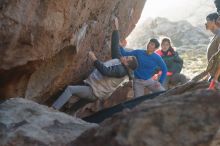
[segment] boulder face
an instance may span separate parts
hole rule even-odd
[[[22,0],[4,0],[0,2],[0,19],[1,17],[0,27],[0,98],[6,98],[20,96],[39,102],[45,102],[51,96],[55,94],[65,86],[70,83],[76,84],[80,82],[88,75],[91,70],[92,63],[87,58],[87,52],[92,49],[97,55],[97,57],[103,61],[109,59],[110,55],[111,18],[114,15],[118,16],[120,23],[120,29],[121,37],[126,37],[135,26],[139,18],[146,0],[114,0],[110,1],[106,0],[101,1],[97,0],[88,1],[84,0],[50,0],[46,1],[42,0],[32,0],[28,1]]]
[[[95,124],[91,124],[76,118],[72,117],[60,112],[50,109],[47,107],[22,98],[13,98],[0,104],[0,140],[1,138],[0,145],[3,146],[42,146],[51,145],[58,146],[65,145],[69,143],[74,141],[81,133],[90,128],[98,126]]]
[[[79,137],[72,143],[72,142],[68,145],[87,146],[91,146],[104,145],[108,142],[108,145],[121,146],[162,146],[166,145],[173,146],[217,146],[219,141],[220,109],[219,103],[220,101],[220,94],[212,91],[202,90],[197,90],[195,93],[189,92],[184,94],[172,96],[165,96],[163,95],[152,100],[145,101],[139,106],[129,111],[127,110],[122,113],[116,115],[111,118],[104,121],[99,127],[88,130]]]

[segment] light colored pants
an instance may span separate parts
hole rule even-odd
[[[147,88],[148,90],[154,92],[152,93],[156,92],[163,91],[165,90],[163,86],[159,83],[161,82],[156,81],[151,78],[147,80],[135,79],[134,80],[134,97],[136,97],[143,96],[144,94],[144,89]]]
[[[163,87],[166,89],[169,89],[169,83],[172,76],[166,76],[166,78],[163,83]]]
[[[52,107],[59,110],[60,109],[61,109],[64,104],[73,96],[76,96],[80,98],[85,99],[92,102],[93,100],[94,102],[97,98],[94,95],[91,87],[89,86],[67,86],[67,88],[65,90],[53,104]]]

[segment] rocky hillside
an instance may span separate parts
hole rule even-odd
[[[175,47],[186,46],[191,46],[201,44],[207,44],[209,41],[209,36],[207,32],[205,30],[198,27],[193,26],[192,24],[187,21],[183,21],[173,22],[169,20],[166,18],[161,18],[159,17],[155,19],[148,19],[146,22],[139,26],[134,29],[134,30],[128,38],[129,43],[129,47],[134,48],[140,48],[144,46],[149,39],[153,37],[161,39],[160,38],[165,36],[170,37]]]
[[[47,100],[55,95],[70,83],[75,84],[81,82],[88,74],[91,70],[91,62],[87,58],[87,52],[92,49],[102,61],[109,58],[110,54],[111,17],[115,15],[119,17],[120,21],[121,36],[127,36],[134,27],[138,20],[146,0],[114,0],[110,1],[104,0],[93,0],[89,1],[83,0],[50,0],[46,1],[42,0],[24,0],[12,1],[4,0],[0,2],[0,63],[0,98],[7,98],[21,96],[44,104]]]

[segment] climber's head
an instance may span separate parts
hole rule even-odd
[[[213,13],[209,14],[206,18],[206,21],[205,26],[206,24],[206,29],[211,31],[211,32],[215,33],[216,31],[219,27],[218,28],[219,23],[218,25],[217,21],[219,17],[218,13]]]
[[[151,54],[159,48],[160,44],[158,40],[154,38],[150,39],[150,40],[147,45],[147,53],[150,54]]]
[[[126,66],[127,68],[131,70],[135,70],[138,66],[138,62],[135,56],[125,56],[120,58],[122,64]]]

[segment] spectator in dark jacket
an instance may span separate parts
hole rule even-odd
[[[178,74],[181,72],[183,65],[183,61],[179,56],[177,52],[175,50],[171,45],[171,42],[169,38],[164,38],[162,41],[161,45],[161,49],[156,50],[156,53],[161,56],[164,61],[166,65],[168,70],[166,79],[164,83],[163,84],[163,85],[167,90],[169,82],[173,75]]]
[[[53,103],[52,107],[56,109],[60,109],[70,98],[73,95],[81,98],[87,101],[86,103],[95,101],[98,99],[102,100],[109,97],[118,87],[130,77],[131,77],[131,72],[137,68],[138,64],[137,60],[134,56],[122,57],[121,56],[119,48],[119,41],[118,24],[118,20],[116,17],[114,20],[114,30],[112,34],[111,46],[112,60],[110,60],[104,63],[100,62],[96,57],[93,52],[89,52],[90,57],[94,63],[95,69],[84,82],[85,82],[85,85],[81,86],[76,85],[74,86],[68,86],[59,98]],[[80,108],[85,105],[83,103],[81,106],[77,105],[75,105],[79,108]]]

